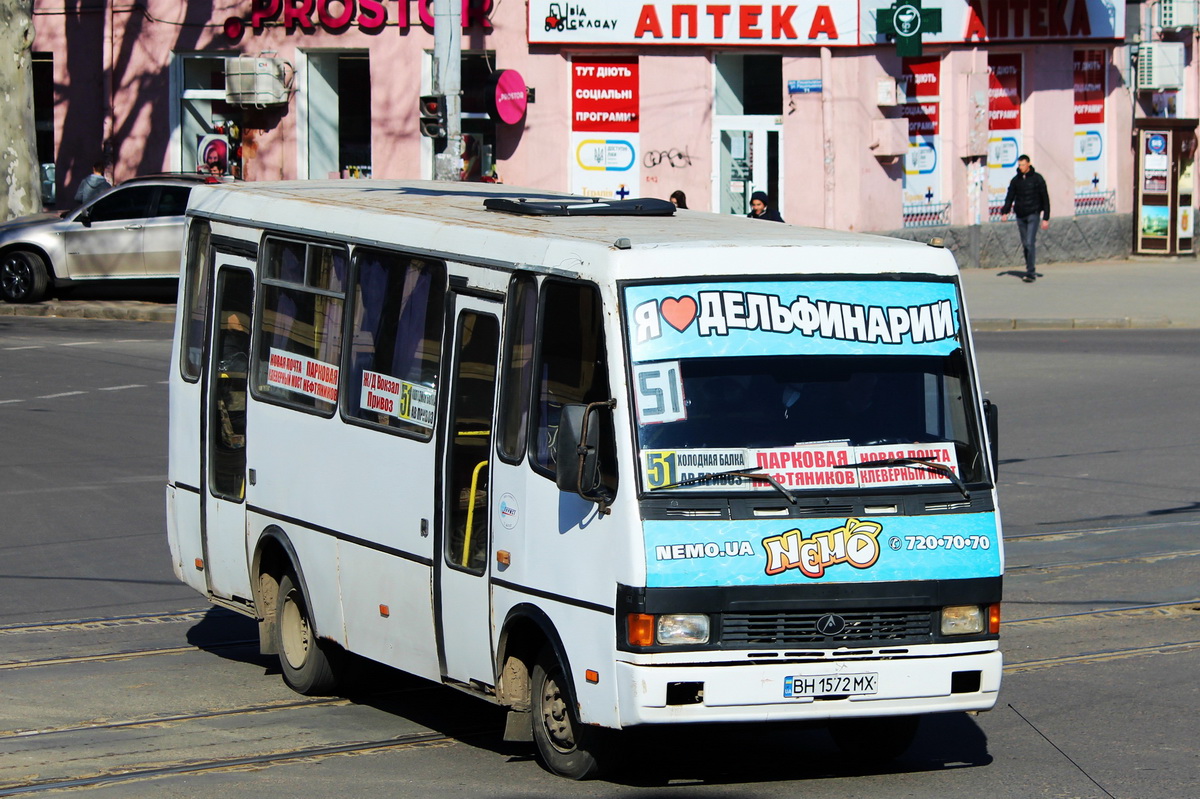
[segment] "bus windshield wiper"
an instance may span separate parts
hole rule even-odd
[[[946,477],[961,493],[964,498],[970,500],[970,494],[965,484],[951,468],[942,463],[911,457],[895,457],[878,460],[840,465],[836,465],[832,468],[860,469],[891,466],[915,466]]]
[[[725,477],[743,477],[753,480],[765,481],[787,498],[791,504],[796,504],[797,500],[794,494],[787,489],[769,474],[757,473],[761,471],[762,467],[752,467],[745,469],[739,469],[700,475],[664,485],[652,487],[652,491],[662,490],[705,482],[713,479]]]

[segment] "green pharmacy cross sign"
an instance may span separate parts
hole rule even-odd
[[[901,57],[922,56],[922,33],[941,33],[942,9],[922,9],[920,0],[897,0],[890,7],[878,8],[877,13],[876,32],[892,36],[896,44],[896,54]]]

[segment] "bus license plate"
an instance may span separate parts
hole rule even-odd
[[[785,678],[784,689],[784,698],[805,698],[850,695],[874,694],[878,692],[878,673],[859,673],[815,676],[790,676]]]

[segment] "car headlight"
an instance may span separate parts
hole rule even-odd
[[[666,614],[657,616],[656,629],[656,642],[661,645],[694,644],[708,643],[710,626],[709,617],[703,614]]]
[[[985,616],[982,608],[977,605],[966,605],[964,606],[948,606],[943,608],[941,616],[941,633],[948,636],[956,635],[978,634],[985,630]]]

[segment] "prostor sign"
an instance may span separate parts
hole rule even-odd
[[[888,26],[879,24],[879,15],[889,10],[882,4],[845,0],[729,0],[721,3],[660,0],[578,0],[571,2],[528,0],[528,39],[531,44],[698,45],[770,46],[797,45],[857,47],[887,44]],[[923,33],[924,43],[946,43],[1047,40],[1119,40],[1124,38],[1124,0],[946,0],[940,3],[930,0],[922,8],[941,12],[941,31]]]

